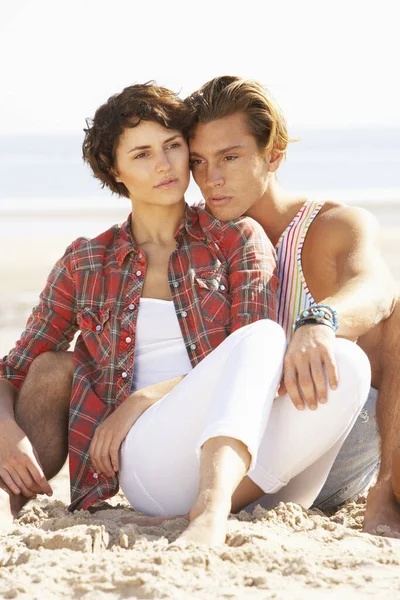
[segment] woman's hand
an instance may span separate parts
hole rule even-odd
[[[132,394],[108,417],[96,429],[89,450],[90,457],[93,467],[99,474],[103,473],[111,478],[119,469],[119,450],[123,441],[134,424],[150,405],[146,404]]]
[[[170,380],[149,386],[133,393],[108,417],[96,429],[89,450],[89,454],[93,467],[99,474],[103,473],[111,478],[119,469],[119,450],[123,441],[132,427],[142,414],[151,406],[160,400],[171,391],[177,385],[183,380],[184,376],[180,376]]]

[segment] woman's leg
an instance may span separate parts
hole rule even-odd
[[[232,493],[250,466],[254,465],[259,443],[266,425],[280,379],[285,343],[284,331],[274,322],[263,320],[236,331],[189,373],[173,391],[145,412],[130,431],[121,449],[120,481],[127,498],[135,508],[150,515],[171,515],[188,513],[193,508],[193,524],[208,507],[210,513],[229,514]],[[204,522],[198,526],[204,533]]]
[[[340,448],[351,429],[368,396],[370,383],[370,364],[364,352],[354,343],[337,338],[335,352],[339,376],[339,384],[337,390],[329,390],[327,404],[318,406],[316,411],[297,411],[287,395],[276,400],[272,409],[266,430],[260,445],[255,467],[239,486],[233,497],[233,510],[239,510],[257,499],[257,489],[259,497],[265,493],[273,494],[273,498],[263,499],[262,504],[267,507],[282,501],[296,502],[307,508],[312,505],[327,477]]]

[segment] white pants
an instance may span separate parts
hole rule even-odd
[[[295,478],[299,481],[303,472],[306,480],[296,487],[290,500],[310,507],[322,487],[340,447],[355,421],[367,397],[370,384],[370,367],[367,357],[357,345],[345,340],[336,340],[336,357],[339,375],[338,390],[329,392],[327,404],[318,407],[317,411],[298,411],[287,396],[275,399],[281,376],[285,345],[285,337],[282,328],[272,321],[262,320],[237,330],[200,363],[168,394],[144,413],[130,430],[121,448],[120,484],[128,500],[135,509],[149,515],[175,515],[189,513],[198,493],[200,448],[208,439],[218,436],[228,436],[239,440],[247,446],[252,458],[248,476],[268,494],[277,492]]]

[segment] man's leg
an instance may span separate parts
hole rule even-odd
[[[15,407],[15,420],[26,435],[33,447],[42,466],[46,478],[51,479],[61,470],[66,460],[68,449],[68,415],[73,373],[72,360],[72,352],[48,352],[40,355],[33,362],[17,399]],[[22,506],[30,499],[22,495],[17,495],[9,493],[6,498],[4,489],[0,489],[0,502],[1,510],[11,512],[14,518]],[[35,492],[39,493],[38,485],[33,483],[32,486]],[[0,486],[6,488],[1,480]]]
[[[377,418],[381,439],[381,463],[377,483],[369,491],[364,522],[364,530],[370,533],[375,532],[380,526],[380,532],[393,537],[400,537],[400,505],[396,501],[393,487],[400,485],[400,452],[396,451],[400,444],[400,358],[399,354],[400,342],[400,303],[398,302],[395,309],[390,318],[378,325],[379,336],[372,348],[372,342],[366,338],[371,348],[368,352],[372,365],[377,362],[379,378],[377,385],[379,389],[379,395],[377,405]],[[364,345],[364,340],[360,338],[360,345]]]
[[[313,505],[322,510],[333,510],[349,499],[363,493],[378,470],[380,457],[380,439],[376,416],[376,408],[378,393],[377,389],[371,388],[368,398],[355,424],[343,445],[333,465],[326,482]]]

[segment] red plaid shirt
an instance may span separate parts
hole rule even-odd
[[[118,491],[118,478],[95,473],[91,467],[88,451],[95,429],[130,394],[134,362],[135,336],[139,302],[146,273],[146,258],[131,238],[130,218],[121,226],[115,226],[91,240],[80,238],[73,242],[53,268],[39,302],[30,316],[26,328],[16,346],[0,363],[0,377],[9,379],[17,388],[22,384],[33,359],[43,352],[67,350],[76,331],[81,330],[74,351],[74,372],[69,421],[69,452],[71,487],[71,510],[88,507],[101,499],[109,498]],[[191,363],[194,367],[236,329],[264,318],[276,319],[276,254],[260,225],[248,217],[228,222],[220,222],[200,208],[187,207],[186,216],[175,235],[177,245],[169,261],[168,278],[177,316]]]

